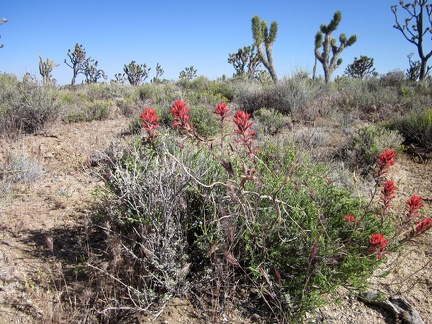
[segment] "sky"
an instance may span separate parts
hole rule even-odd
[[[155,75],[155,67],[159,63],[164,71],[162,78],[177,80],[181,71],[193,65],[198,74],[214,80],[223,76],[231,77],[236,70],[227,62],[229,53],[236,53],[239,48],[252,44],[251,19],[256,14],[270,26],[272,21],[278,21],[278,32],[273,48],[275,68],[279,78],[288,77],[299,71],[312,72],[314,64],[314,38],[321,24],[328,24],[337,10],[342,12],[341,23],[333,35],[338,39],[341,32],[349,36],[356,34],[358,39],[356,43],[342,52],[343,64],[335,71],[334,76],[343,74],[346,66],[362,55],[373,58],[376,71],[381,74],[396,70],[405,70],[409,67],[407,55],[416,51],[416,47],[407,41],[400,32],[393,27],[395,20],[391,8],[399,0],[315,0],[301,1],[279,0],[153,0],[76,0],[72,1],[52,0],[3,0],[0,5],[0,18],[5,18],[9,21],[0,26],[0,44],[5,45],[0,51],[0,72],[14,74],[21,78],[27,72],[41,79],[38,68],[40,54],[45,62],[47,57],[61,64],[51,72],[59,85],[71,83],[72,69],[64,63],[69,48],[73,51],[76,43],[84,46],[87,56],[98,61],[98,65],[108,76],[108,82],[118,73],[123,73],[123,66],[134,60],[139,64],[145,64],[151,69],[148,81]],[[319,63],[317,70],[317,75],[323,75],[322,67]],[[429,42],[425,46],[428,52],[431,47]],[[84,79],[82,75],[77,78],[77,83]],[[405,12],[400,8],[400,15]]]

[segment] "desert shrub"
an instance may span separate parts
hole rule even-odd
[[[339,285],[353,289],[366,288],[369,275],[385,260],[384,254],[396,248],[408,238],[399,239],[399,233],[406,233],[395,227],[395,219],[387,216],[394,189],[389,181],[385,183],[387,195],[380,200],[385,206],[371,204],[377,197],[365,201],[362,196],[334,183],[328,176],[330,170],[299,149],[294,142],[275,137],[265,138],[256,143],[250,115],[238,111],[234,118],[237,128],[234,139],[228,134],[212,144],[201,141],[199,145],[184,135],[186,131],[196,140],[192,130],[188,130],[185,103],[177,103],[177,122],[185,118],[180,136],[168,131],[151,136],[153,110],[148,110],[147,141],[137,137],[130,144],[113,145],[102,160],[99,176],[106,182],[99,194],[101,200],[99,216],[106,228],[107,251],[105,263],[110,282],[124,293],[120,296],[117,292],[115,300],[124,300],[125,296],[140,309],[158,308],[169,298],[186,294],[192,290],[194,295],[198,295],[201,308],[211,304],[212,314],[220,314],[228,302],[241,304],[246,299],[248,307],[274,321],[291,322],[325,302],[322,295],[334,292]],[[394,152],[387,150],[381,155],[375,168],[374,195],[380,193],[381,182],[387,180],[388,168],[393,164]],[[220,118],[228,112],[218,107]],[[405,217],[401,223],[408,226]],[[114,298],[108,298],[110,304]]]
[[[19,83],[13,76],[2,75],[0,83],[4,86],[1,91],[0,101],[0,134],[11,134],[19,132],[32,133],[43,129],[46,124],[55,120],[60,115],[61,105],[57,97],[57,92],[55,88],[41,86],[30,80],[25,80]]]
[[[405,84],[405,73],[401,70],[395,70],[380,76],[380,80],[383,86],[400,87]]]
[[[353,134],[351,134],[346,145],[342,149],[341,159],[343,160],[353,169],[361,170],[361,172],[366,173],[370,172],[376,160],[376,157],[385,149],[391,149],[401,154],[403,147],[404,137],[397,131],[391,130],[379,125],[369,125],[367,126],[358,128]]]
[[[213,135],[217,132],[219,126],[219,122],[217,120],[216,116],[213,114],[214,108],[207,106],[203,105],[191,106],[191,120],[192,124],[196,130],[199,135],[205,137],[209,137]]]
[[[154,105],[168,105],[177,99],[179,95],[180,91],[178,87],[174,84],[162,83],[153,83],[149,84],[143,84],[137,88],[137,97],[143,101],[150,101]]]
[[[289,125],[289,121],[287,117],[282,115],[278,110],[262,108],[254,113],[254,119],[258,125],[259,131],[266,135],[275,135],[280,133]]]
[[[395,130],[402,134],[405,139],[405,144],[408,145],[412,144],[426,150],[432,150],[432,108],[423,108],[412,111],[402,116],[398,116],[389,121],[386,125],[389,129]]]
[[[0,201],[5,200],[13,193],[14,184],[20,183],[23,184],[29,184],[40,178],[43,174],[43,170],[42,163],[37,159],[28,155],[28,153],[24,150],[17,151],[7,151],[5,155],[5,160],[0,165]]]
[[[237,104],[243,110],[249,113],[253,113],[261,108],[271,108],[269,96],[269,90],[273,85],[269,86],[261,84],[257,82],[251,81],[245,81],[239,80],[234,84],[235,92],[235,96],[233,102]]]
[[[310,106],[320,90],[321,83],[317,81],[311,80],[301,73],[289,78],[285,78],[281,80],[270,90],[271,106],[285,115],[291,115],[296,119],[302,119],[308,115],[305,110]]]
[[[377,118],[381,116],[388,118],[388,111],[386,110],[388,106],[392,107],[397,105],[400,103],[400,99],[397,87],[387,86],[380,84],[376,78],[372,78],[364,80],[356,78],[340,78],[338,82],[335,82],[334,90],[337,92],[333,99],[340,110],[347,112],[355,111],[360,112],[362,118],[367,118],[371,113],[375,113]]]
[[[113,106],[113,102],[109,101],[84,102],[80,102],[75,105],[69,106],[67,110],[64,111],[62,118],[63,122],[68,123],[79,122],[83,121],[88,122],[95,120],[104,120],[109,118],[112,112]]]

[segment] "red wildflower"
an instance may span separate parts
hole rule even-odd
[[[214,112],[214,114],[216,114],[220,116],[221,117],[217,119],[223,121],[227,116],[228,110],[227,105],[224,103],[220,103],[217,105],[217,109]]]
[[[140,117],[143,127],[147,133],[148,135],[147,141],[153,142],[154,138],[158,136],[155,132],[155,130],[159,127],[158,122],[158,117],[155,110],[151,108],[145,108],[144,112],[140,115]]]
[[[243,111],[237,111],[236,115],[234,117],[234,122],[237,126],[238,129],[234,131],[242,136],[241,137],[238,141],[239,142],[243,142],[244,145],[246,145],[249,155],[253,155],[255,150],[252,147],[253,143],[253,139],[256,135],[256,131],[249,128],[253,125],[253,122],[248,120],[251,115]]]
[[[251,115],[252,114],[247,113],[244,111],[237,111],[236,115],[234,117],[234,123],[237,125],[238,129],[234,131],[239,134],[244,134],[253,124],[253,122],[248,120]]]
[[[422,198],[416,195],[413,195],[410,199],[406,201],[406,203],[408,207],[408,211],[407,218],[418,217],[419,215],[418,213],[420,209],[423,205]]]
[[[158,122],[158,117],[155,110],[151,108],[145,108],[145,111],[140,115],[141,121],[143,126],[146,131],[151,131],[159,127]]]
[[[379,156],[378,157],[377,165],[378,169],[378,176],[380,176],[386,173],[389,167],[394,165],[397,154],[392,150],[385,149],[383,153]]]
[[[186,103],[180,100],[177,100],[172,106],[171,113],[175,122],[171,125],[174,127],[179,127],[180,130],[186,130],[187,132],[191,132],[193,128],[192,124],[190,122],[190,109],[186,107]]]
[[[356,218],[354,216],[350,215],[346,215],[344,216],[345,220],[347,220],[349,222],[353,222],[353,223],[357,222]]]
[[[384,182],[382,184],[383,187],[381,200],[383,201],[384,206],[384,210],[385,212],[388,208],[392,207],[391,202],[391,200],[395,198],[395,192],[398,188],[395,185],[393,181],[389,180],[390,181]]]
[[[389,239],[385,240],[384,234],[372,234],[371,238],[370,243],[371,246],[369,250],[375,253],[378,253],[377,258],[381,258],[382,256],[382,254],[386,247],[389,242]]]
[[[409,235],[410,237],[417,236],[423,233],[432,227],[432,219],[430,218],[424,218],[419,221],[415,222],[415,228],[411,231]]]

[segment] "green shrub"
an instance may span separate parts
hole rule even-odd
[[[376,125],[369,125],[357,129],[350,137],[347,144],[342,149],[342,158],[352,169],[359,169],[363,172],[366,173],[370,172],[371,168],[374,164],[378,155],[386,149],[392,149],[398,153],[402,152],[404,137],[397,131],[389,130],[382,126]]]
[[[288,123],[287,117],[283,116],[280,112],[271,109],[262,108],[254,113],[254,118],[257,122],[260,132],[266,135],[275,135],[281,133],[283,129],[287,127]]]
[[[395,130],[402,134],[405,139],[405,144],[408,145],[412,144],[426,150],[431,151],[432,149],[432,108],[425,108],[425,109],[414,111],[399,117],[394,118],[385,125],[389,128]]]
[[[104,120],[109,118],[112,112],[113,104],[111,101],[99,101],[97,102],[92,102],[83,104],[81,103],[71,106],[63,113],[62,119],[65,123],[69,123],[85,121],[88,122],[95,120]]]
[[[34,82],[26,80],[19,82],[13,77],[3,74],[0,79],[0,134],[11,134],[20,132],[29,133],[33,133],[43,129],[46,124],[55,120],[60,115],[61,105],[57,97],[57,92],[55,88],[41,86]]]
[[[191,106],[191,120],[192,124],[195,128],[198,134],[199,135],[205,137],[209,137],[215,134],[219,127],[220,121],[219,123],[216,117],[214,113],[213,115],[214,108],[207,106],[202,105],[198,106]]]

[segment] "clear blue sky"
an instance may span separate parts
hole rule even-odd
[[[274,0],[153,0],[86,0],[65,1],[57,0],[3,0],[0,6],[0,17],[10,21],[0,26],[0,42],[5,46],[0,51],[0,71],[21,76],[28,71],[40,78],[38,69],[39,53],[44,59],[49,58],[62,65],[53,69],[53,76],[60,85],[70,83],[73,71],[64,63],[68,49],[74,49],[75,43],[82,44],[88,55],[99,61],[99,67],[107,73],[108,81],[113,78],[115,73],[123,72],[123,66],[133,60],[152,68],[149,79],[154,76],[155,67],[158,62],[165,71],[164,78],[177,80],[180,70],[193,65],[199,74],[214,80],[223,75],[232,76],[234,69],[227,61],[228,54],[236,52],[241,47],[252,44],[251,19],[255,14],[267,22],[278,21],[279,29],[273,48],[276,71],[280,77],[287,76],[298,70],[312,71],[314,63],[313,47],[315,35],[321,23],[328,24],[336,10],[342,11],[342,21],[334,35],[338,38],[343,31],[349,36],[356,33],[359,41],[341,53],[344,63],[334,74],[342,74],[348,64],[352,63],[354,58],[363,55],[373,58],[377,72],[383,74],[396,69],[406,70],[408,66],[407,54],[417,51],[415,46],[406,41],[400,32],[393,28],[394,17],[390,7],[399,0],[366,0],[360,1],[338,0],[314,0],[304,1]],[[320,64],[317,73],[323,74]]]

